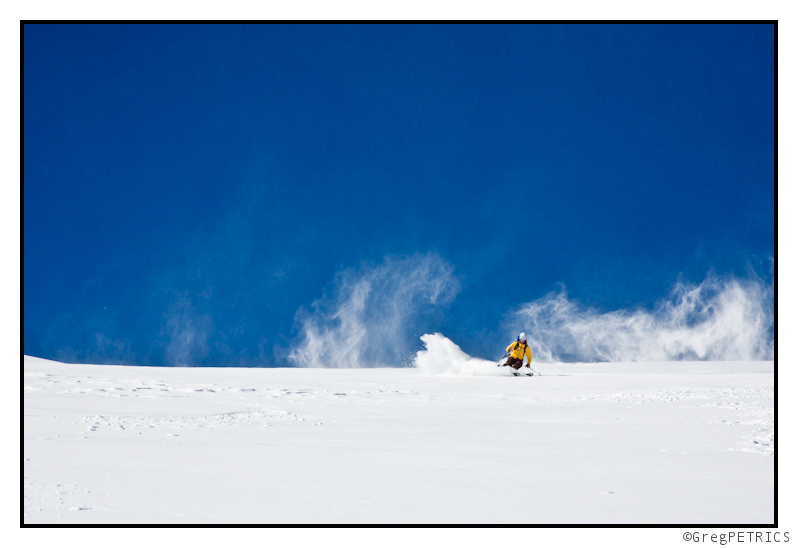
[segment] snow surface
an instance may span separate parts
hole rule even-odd
[[[325,524],[583,524],[766,524],[774,522],[774,362],[670,362],[537,365],[542,376],[515,378],[492,362],[471,358],[442,335],[425,335],[428,348],[417,355],[415,368],[351,369],[308,369],[170,368],[65,364],[26,356],[24,360],[24,524],[236,523]]]

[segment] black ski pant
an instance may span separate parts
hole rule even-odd
[[[509,357],[506,363],[507,366],[510,366],[517,370],[521,368],[523,363],[523,358],[519,359],[514,357]]]

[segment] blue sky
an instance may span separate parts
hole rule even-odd
[[[342,271],[362,272],[392,257],[433,256],[452,269],[458,292],[433,312],[419,314],[408,332],[439,330],[471,353],[488,357],[508,342],[501,326],[518,305],[538,299],[565,284],[569,297],[601,311],[652,307],[679,279],[699,283],[711,272],[735,276],[770,276],[774,245],[774,31],[772,25],[332,25],[198,25],[25,25],[24,32],[24,353],[51,359],[169,365],[179,335],[192,365],[282,365],[300,330],[297,321],[318,299],[335,294]]]

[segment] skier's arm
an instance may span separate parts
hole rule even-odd
[[[515,343],[511,343],[506,349],[506,352],[510,352],[512,347],[516,344]]]
[[[528,368],[530,363],[531,365],[531,352],[529,348],[529,346],[528,345],[525,349],[525,351],[527,358],[527,366]]]

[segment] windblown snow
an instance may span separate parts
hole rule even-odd
[[[492,362],[472,358],[441,334],[425,335],[413,368],[315,369],[167,368],[68,364],[24,357],[24,524],[114,523],[467,524],[774,523],[774,362],[670,362],[537,365],[540,376],[515,378]]]

